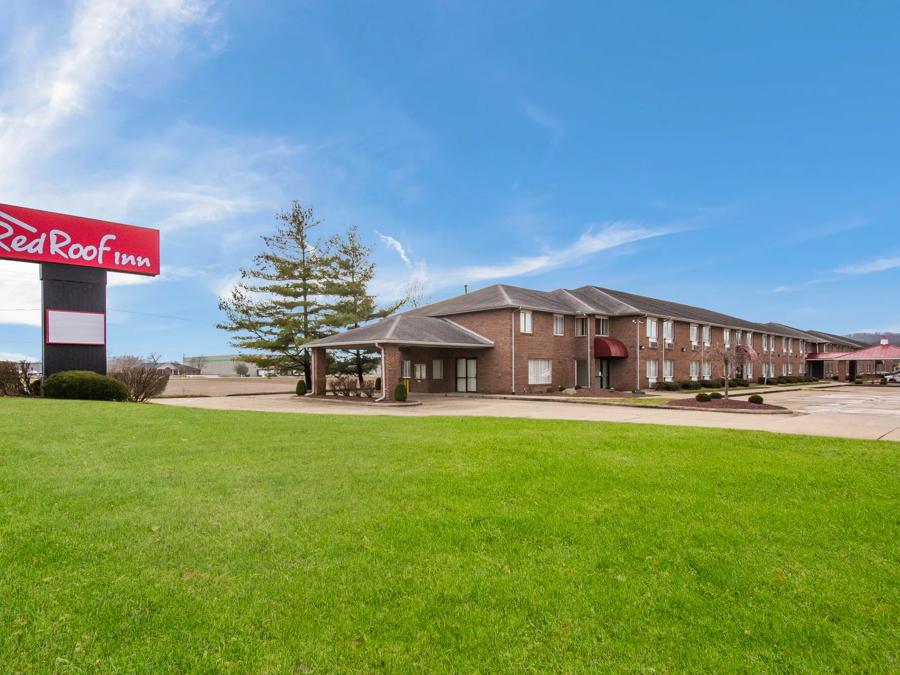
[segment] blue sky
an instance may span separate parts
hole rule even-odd
[[[174,0],[84,0],[73,2],[6,0],[0,54],[0,201],[161,228],[163,273],[157,280],[111,276],[108,351],[180,358],[182,354],[229,352],[228,335],[215,330],[217,300],[259,249],[259,235],[273,228],[273,213],[295,198],[318,209],[325,235],[354,223],[376,248],[378,296],[387,301],[416,279],[432,300],[498,282],[548,289],[592,283],[708,307],[756,320],[838,332],[900,329],[900,162],[900,48],[898,3],[601,3],[433,1],[400,3]],[[40,355],[38,266],[0,262],[0,355]]]

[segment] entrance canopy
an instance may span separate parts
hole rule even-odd
[[[605,337],[594,337],[593,349],[595,358],[628,358],[628,353],[626,346],[620,341],[616,339]]]
[[[853,352],[843,354],[835,360],[846,361],[883,361],[900,360],[900,347],[888,344],[879,344],[871,347]]]
[[[738,351],[746,354],[748,358],[752,361],[758,361],[758,354],[754,348],[749,346],[742,345],[738,347]]]
[[[335,349],[373,349],[381,345],[470,348],[490,348],[494,346],[493,341],[449,319],[402,314],[308,343],[304,347]]]

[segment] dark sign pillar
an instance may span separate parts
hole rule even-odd
[[[50,342],[51,337],[48,324],[48,311],[56,311],[98,314],[106,315],[106,294],[107,272],[102,269],[51,263],[41,263],[42,297],[43,373],[45,377],[57,372],[68,370],[86,370],[106,374],[106,344],[81,344],[69,342]]]

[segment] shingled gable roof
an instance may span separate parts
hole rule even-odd
[[[821,331],[811,330],[807,330],[806,332],[819,338],[818,342],[832,342],[838,344],[847,344],[859,348],[866,348],[871,345],[845,336],[836,335]]]
[[[820,343],[822,339],[808,332],[783,324],[775,322],[769,322],[762,325],[767,332],[777,333],[789,337],[798,338],[809,342]]]
[[[553,292],[546,292],[501,284],[497,284],[408,311],[404,315],[444,316],[504,308],[520,308],[547,312],[569,314],[574,313],[572,307],[565,303]]]
[[[335,348],[359,346],[371,346],[376,344],[393,344],[456,347],[477,348],[493,346],[494,342],[448,319],[413,315],[405,313],[308,343],[304,347],[326,347]]]

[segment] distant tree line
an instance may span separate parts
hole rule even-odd
[[[308,387],[312,386],[311,357],[305,343],[390,315],[412,300],[411,294],[394,303],[379,308],[369,288],[375,274],[375,264],[371,259],[372,247],[362,242],[355,226],[324,240],[315,236],[315,230],[320,224],[312,209],[294,201],[289,209],[276,215],[277,223],[275,233],[262,236],[264,250],[254,257],[252,266],[241,270],[241,278],[228,297],[219,299],[219,307],[227,318],[216,326],[233,334],[231,344],[246,354],[241,357],[267,370],[302,372]],[[361,386],[364,375],[378,363],[378,356],[364,349],[328,355],[330,372],[355,375]]]

